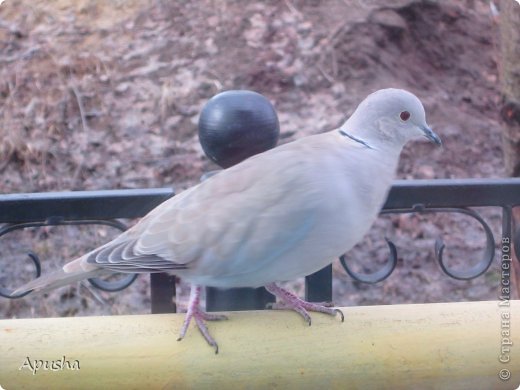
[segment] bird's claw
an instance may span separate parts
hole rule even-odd
[[[341,319],[341,322],[344,322],[344,313],[339,309],[334,309],[335,313],[340,315]]]
[[[218,345],[211,335],[204,321],[217,321],[226,320],[229,318],[223,314],[209,313],[204,311],[200,308],[199,303],[200,292],[201,290],[200,286],[192,286],[192,290],[190,294],[190,299],[186,316],[177,341],[181,341],[184,337],[186,333],[192,318],[194,319],[197,326],[202,335],[209,345],[215,348],[215,354],[218,354],[219,350]]]
[[[193,317],[197,326],[202,335],[209,345],[215,348],[215,354],[218,354],[219,350],[218,345],[209,332],[204,320],[214,320],[218,321],[227,319],[227,316],[221,315],[209,314],[198,309],[187,314],[180,334],[177,341],[181,341],[184,337],[186,333],[187,329]]]
[[[340,315],[342,323],[344,320],[344,315],[342,311],[333,307],[334,305],[330,302],[321,302],[317,303],[304,301],[288,291],[279,287],[275,284],[272,284],[265,286],[267,290],[280,299],[281,299],[281,302],[270,303],[265,306],[268,308],[277,310],[284,309],[293,310],[302,316],[310,327],[312,323],[311,318],[308,311],[312,311],[319,312],[333,316]]]
[[[206,338],[206,336],[201,330],[201,332],[208,343],[211,346],[215,348],[215,354],[218,354],[219,350],[218,344],[217,344],[215,340],[213,340],[211,336],[207,335],[211,338],[210,339]],[[183,336],[179,336],[177,339],[177,341],[181,341],[183,340]]]

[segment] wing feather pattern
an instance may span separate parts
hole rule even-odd
[[[251,158],[177,195],[160,205],[133,227],[113,241],[87,255],[87,262],[115,271],[124,272],[143,272],[176,271],[182,276],[182,271],[197,268],[198,272],[219,275],[246,273],[265,265],[298,243],[312,229],[314,203],[313,186],[306,182],[301,159],[294,153],[306,153],[301,149],[287,149],[282,146],[275,150]],[[287,208],[287,202],[282,202],[284,197],[293,197],[299,201]],[[305,192],[305,196],[295,196],[294,191]],[[282,231],[276,228],[281,225],[286,228]]]

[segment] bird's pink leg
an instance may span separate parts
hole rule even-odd
[[[194,319],[199,330],[209,345],[215,348],[215,353],[218,354],[218,345],[209,332],[204,320],[212,321],[215,320],[224,320],[228,318],[224,315],[215,314],[204,312],[200,307],[200,295],[202,287],[197,285],[191,285],[189,301],[186,316],[177,341],[181,341],[184,337],[186,333],[192,318]]]
[[[331,303],[313,303],[302,300],[292,293],[278,286],[274,282],[265,286],[267,290],[278,298],[282,302],[270,304],[269,307],[273,309],[288,309],[293,310],[300,314],[309,325],[311,325],[311,318],[308,311],[312,311],[324,313],[333,316],[340,315],[342,323],[344,320],[344,316],[341,310],[333,308]]]

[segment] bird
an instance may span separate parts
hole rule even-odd
[[[387,88],[376,91],[367,96],[341,126],[333,130],[300,138],[251,157],[174,196],[159,205],[128,230],[109,242],[66,264],[56,272],[39,277],[16,290],[15,294],[31,291],[47,291],[79,280],[117,273],[144,273],[165,272],[176,275],[191,285],[187,311],[178,340],[183,340],[192,319],[207,342],[218,354],[218,344],[209,331],[205,321],[226,319],[225,315],[205,312],[200,305],[202,287],[230,288],[263,286],[279,300],[270,307],[274,309],[291,309],[298,313],[310,324],[310,312],[319,312],[344,318],[343,313],[330,304],[307,302],[280,286],[280,282],[292,280],[318,271],[349,250],[362,239],[378,216],[396,174],[400,154],[404,145],[410,140],[423,137],[440,146],[442,141],[427,124],[423,105],[415,95],[402,89]]]

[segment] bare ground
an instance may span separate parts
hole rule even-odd
[[[425,103],[428,119],[442,138],[445,146],[439,150],[424,142],[407,145],[399,167],[399,179],[495,177],[504,176],[498,116],[497,27],[486,2],[454,0],[440,2],[400,0],[389,6],[384,1],[296,0],[253,2],[201,0],[184,4],[162,1],[7,1],[0,6],[0,192],[6,193],[174,186],[178,192],[196,183],[204,172],[216,168],[206,159],[198,142],[196,123],[201,108],[210,97],[225,89],[251,89],[266,95],[277,108],[281,125],[281,142],[332,129],[342,122],[368,93],[384,87],[401,87],[416,93]],[[334,298],[338,305],[348,305],[497,299],[498,293],[498,262],[482,277],[465,283],[443,275],[434,259],[433,242],[443,236],[451,263],[465,268],[481,258],[485,239],[481,228],[465,216],[435,215],[405,215],[381,218],[364,241],[347,255],[364,271],[376,269],[388,256],[384,236],[392,238],[400,249],[398,268],[388,280],[372,286],[352,282],[337,262],[334,266]],[[0,285],[14,287],[30,277],[31,269],[23,255],[30,248],[41,256],[45,273],[114,235],[108,228],[70,228],[56,227],[15,232],[0,238]],[[149,312],[149,278],[142,277],[122,293],[109,294],[78,284],[49,294],[12,301],[0,298],[1,318],[44,316],[138,313]],[[498,241],[500,224],[499,210],[482,210]],[[301,282],[290,285],[301,293]],[[185,296],[186,286],[180,286],[180,296]]]

